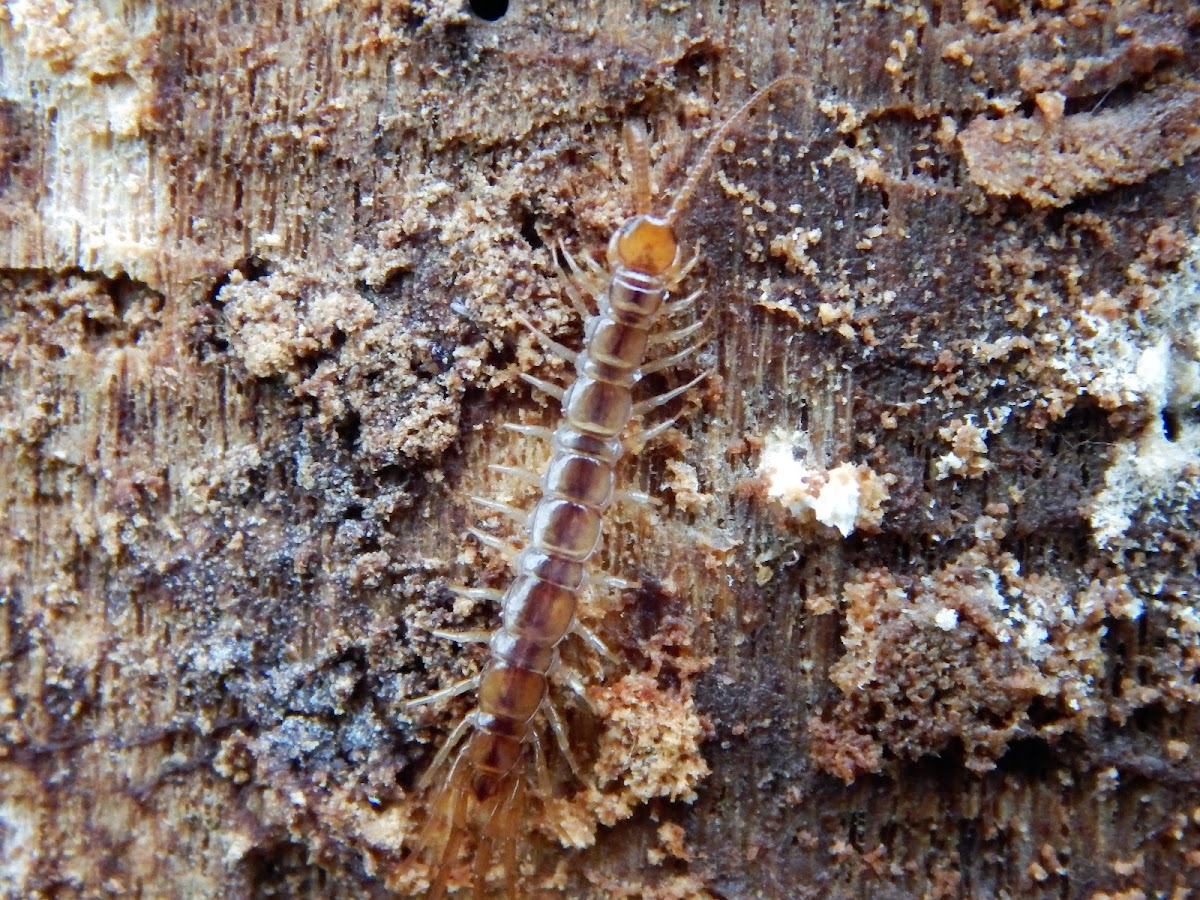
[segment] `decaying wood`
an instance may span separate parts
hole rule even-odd
[[[1200,879],[1200,623],[1196,609],[1200,401],[1197,12],[1189,2],[514,3],[493,23],[458,1],[346,3],[7,2],[0,12],[0,689],[0,883],[8,896],[342,896],[419,894],[426,874],[404,849],[422,811],[413,784],[463,705],[405,712],[402,701],[472,671],[481,657],[431,638],[429,627],[486,627],[492,611],[451,600],[446,582],[502,583],[503,566],[466,536],[470,494],[526,496],[486,466],[536,464],[541,450],[498,425],[553,420],[516,376],[555,373],[513,318],[521,312],[568,342],[579,332],[552,270],[556,244],[596,255],[628,208],[618,149],[624,120],[648,123],[660,189],[678,186],[710,125],[774,75],[796,71],[813,79],[747,120],[683,216],[683,235],[698,248],[714,339],[693,369],[653,377],[661,388],[713,367],[679,426],[632,459],[625,483],[665,502],[623,512],[609,531],[605,564],[642,585],[592,616],[622,664],[580,659],[595,712],[569,711],[597,784],[565,793],[539,820],[524,882],[532,895],[684,897],[1184,897]]]

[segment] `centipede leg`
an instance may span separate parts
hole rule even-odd
[[[602,640],[592,631],[577,620],[575,621],[572,632],[578,635],[598,653],[605,658],[614,663],[619,661],[617,658]]]
[[[448,833],[434,864],[435,872],[428,896],[429,900],[441,900],[445,895],[450,874],[450,862],[457,857],[465,833],[466,813],[469,798],[467,790],[456,782],[453,786],[454,791],[453,804],[449,818]],[[456,781],[457,770],[461,757],[452,769],[451,778]]]
[[[594,707],[587,695],[585,687],[578,672],[571,669],[560,669],[557,675],[557,683],[564,685],[579,702],[588,710],[594,712]]]
[[[535,437],[545,439],[550,439],[553,435],[553,430],[544,426],[515,423],[502,423],[501,427],[509,431],[529,437]]]
[[[474,600],[484,600],[499,603],[503,597],[503,592],[497,589],[492,588],[468,587],[463,585],[453,584],[448,584],[446,589],[456,596]]]
[[[627,439],[629,445],[637,447],[644,446],[676,424],[679,419],[683,416],[685,411],[682,410],[669,418],[651,427],[632,434]]]
[[[517,836],[520,830],[514,827],[505,828],[502,835],[503,843],[502,864],[506,877],[506,890],[509,900],[516,900],[517,896],[515,875],[517,871]],[[512,806],[512,819],[517,822],[524,821],[527,801],[527,792],[523,790],[516,790],[510,802]]]
[[[672,354],[653,361],[639,368],[639,376],[645,376],[675,366],[700,349],[702,344],[693,344]]]
[[[460,631],[437,629],[432,629],[428,632],[436,637],[457,643],[489,643],[494,633],[489,630],[472,630]]]
[[[455,828],[455,816],[453,804],[457,803],[461,792],[458,782],[463,761],[463,754],[460,749],[441,783],[436,789],[427,808],[427,817],[421,828],[418,842],[427,852],[436,850],[439,858]],[[432,775],[441,773],[441,765],[448,758],[447,748],[452,748],[461,737],[464,726],[462,722],[435,759],[436,765],[431,765],[418,785],[421,790],[427,790],[431,785]],[[452,805],[447,809],[448,802]]]
[[[662,406],[691,389],[707,378],[712,372],[705,371],[683,385],[656,396],[641,401],[633,405],[633,416],[643,416],[647,412]]]
[[[491,864],[494,841],[490,828],[504,798],[502,794],[489,799],[483,811],[484,823],[473,848],[474,858],[472,865],[472,895],[475,900],[482,900]]]
[[[581,769],[570,747],[569,738],[565,724],[552,703],[545,703],[544,708],[549,725],[559,749],[566,760],[574,776],[580,783],[584,783],[584,779],[581,773]]]
[[[475,675],[448,687],[420,697],[405,702],[405,708],[409,709],[438,702],[475,689],[479,686],[481,676]]]
[[[510,562],[516,559],[520,551],[518,547],[511,543],[472,526],[467,528],[467,532],[473,536],[483,544],[499,552]]]
[[[601,270],[596,262],[588,255],[583,256],[587,268],[581,267],[566,249],[562,247],[562,252],[573,276],[583,284],[586,291],[594,297],[604,292],[608,275]]]
[[[584,264],[584,270],[599,279],[603,279],[606,283],[610,275],[605,268],[589,253],[580,254]]]
[[[554,264],[556,273],[563,285],[569,299],[582,320],[586,320],[595,314],[595,310],[584,300],[585,293],[590,297],[590,293],[576,281],[575,277],[567,272],[555,258]],[[559,250],[565,258],[569,256],[565,249],[559,244]]]
[[[648,340],[648,346],[659,346],[685,339],[703,328],[710,321],[710,315],[706,315],[702,318],[697,320],[686,326],[653,335]]]
[[[549,799],[552,795],[552,788],[549,777],[549,772],[543,748],[538,734],[536,730],[530,733],[530,738],[534,752],[534,767],[538,785],[538,791],[543,800]]]
[[[692,293],[680,299],[667,304],[664,308],[663,313],[664,317],[670,319],[682,312],[690,310],[704,291],[697,290]]]
[[[481,832],[481,839],[474,865],[474,885],[477,898],[481,898],[496,843],[500,837],[514,833],[517,829],[511,826],[519,810],[516,804],[517,798],[521,794],[522,782],[520,777],[510,776],[511,785],[506,792],[499,793],[489,802]],[[505,893],[510,896],[515,882],[515,869],[508,866],[506,860],[501,860],[505,878]]]
[[[536,326],[533,322],[519,312],[515,317],[545,348],[556,354],[559,358],[573,366],[577,364],[579,353],[551,337]]]
[[[641,587],[641,583],[632,581],[610,573],[601,573],[599,577],[590,579],[607,588],[620,591],[635,590]]]
[[[494,512],[500,513],[518,524],[524,524],[527,516],[526,512],[510,505],[501,502],[489,500],[475,495],[469,495],[468,499],[476,504]]]
[[[699,251],[700,245],[698,241],[695,251],[689,260],[681,266],[675,277],[677,282],[686,279],[698,262],[700,258]]]
[[[528,384],[537,389],[561,402],[565,395],[565,389],[549,381],[539,378],[528,373],[520,373],[520,378]]]
[[[657,498],[643,492],[631,491],[616,491],[614,494],[614,501],[618,503],[630,503],[647,508],[653,508],[661,505],[662,501]]]
[[[470,716],[462,719],[448,737],[424,774],[418,784],[419,789],[424,790],[430,786],[433,779],[442,768],[452,752],[461,741],[471,724]],[[455,765],[451,770],[452,775],[459,761],[457,758]],[[447,786],[444,783],[442,790]]]
[[[533,486],[538,486],[541,482],[539,476],[528,470],[519,467],[507,466],[495,464],[489,464],[487,468],[491,472],[513,478],[526,484]]]

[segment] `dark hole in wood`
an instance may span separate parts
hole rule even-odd
[[[487,21],[497,21],[507,13],[509,5],[508,0],[469,0],[471,11],[478,17]]]
[[[1176,411],[1168,408],[1161,412],[1164,433],[1166,438],[1170,442],[1176,442],[1179,438],[1181,427],[1180,417]]]

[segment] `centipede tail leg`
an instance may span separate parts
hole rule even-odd
[[[518,896],[517,890],[518,880],[516,876],[518,871],[517,846],[517,836],[520,830],[515,827],[510,827],[503,830],[502,835],[503,846],[502,857],[502,866],[505,873],[505,892],[508,900],[517,900]],[[516,791],[512,803],[513,817],[516,822],[524,821],[528,802],[528,792],[523,789]]]
[[[431,864],[431,883],[427,900],[441,900],[445,895],[453,865],[464,837],[469,797],[467,786],[462,782],[469,778],[469,767],[464,765],[468,744],[463,747],[456,756],[445,780],[437,789],[431,804],[429,816],[422,830],[420,839],[423,847],[435,857]]]

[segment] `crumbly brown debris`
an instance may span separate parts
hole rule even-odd
[[[1116,575],[1073,585],[1051,575],[1022,574],[1016,560],[1006,554],[994,555],[983,545],[965,552],[934,573],[919,579],[902,579],[884,570],[862,571],[844,584],[845,654],[833,667],[830,677],[844,695],[826,715],[809,720],[814,759],[827,771],[849,782],[864,773],[882,771],[887,759],[911,759],[944,751],[953,740],[961,743],[969,769],[988,771],[1014,738],[1036,734],[1051,738],[1082,729],[1088,720],[1105,712],[1100,694],[1104,665],[1100,650],[1106,616],[1128,614],[1122,605],[1130,595],[1126,581]],[[1034,707],[1049,711],[1034,721],[1030,712]]]
[[[1053,95],[1040,94],[1039,111],[1031,117],[1015,112],[996,119],[976,118],[958,135],[971,179],[990,194],[1002,197],[1021,197],[1036,207],[1064,207],[1079,197],[1137,183],[1166,168],[1177,165],[1200,147],[1200,83],[1190,81],[1179,84],[1168,84],[1145,93],[1119,109],[1084,112],[1063,116],[1061,101]]]
[[[315,422],[328,433],[351,419],[358,426],[358,445],[377,463],[430,458],[445,450],[458,436],[462,392],[482,373],[483,347],[447,345],[432,322],[423,325],[398,319],[392,310],[380,311],[354,284],[348,273],[332,272],[323,278],[302,269],[284,266],[258,280],[248,280],[235,269],[219,295],[231,347],[252,377],[282,379],[298,398],[310,398],[315,406]]]

